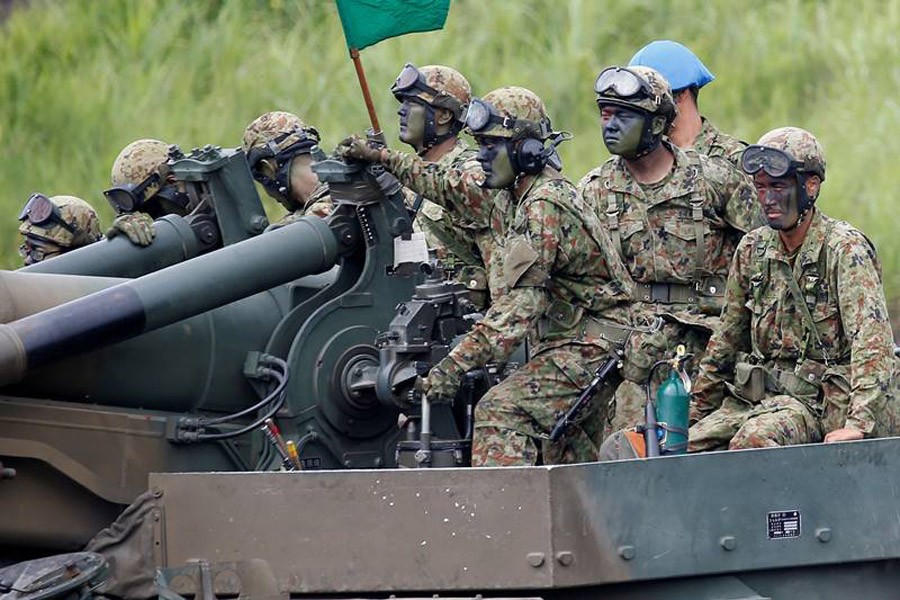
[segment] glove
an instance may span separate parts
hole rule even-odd
[[[106,237],[109,239],[113,238],[120,234],[125,234],[133,244],[144,247],[149,246],[152,242],[156,233],[153,227],[153,220],[148,214],[138,212],[122,214],[115,219],[106,233]]]
[[[352,135],[341,142],[338,146],[336,152],[344,159],[348,159],[361,161],[371,163],[377,163],[381,162],[381,155],[382,147],[378,147],[376,142],[368,142],[356,135]]]
[[[431,401],[452,402],[455,397],[460,386],[462,377],[466,370],[459,365],[455,360],[448,355],[431,368],[427,376],[417,378],[414,388],[426,396]]]

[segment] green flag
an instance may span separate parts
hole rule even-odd
[[[449,8],[450,0],[336,0],[348,48],[359,50],[389,38],[409,33],[430,31],[440,29],[444,26]]]

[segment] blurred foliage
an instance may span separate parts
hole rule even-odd
[[[568,176],[574,180],[608,157],[600,139],[592,83],[601,67],[626,63],[637,48],[654,39],[677,39],[692,48],[718,77],[700,96],[703,112],[722,128],[752,142],[774,126],[794,125],[813,130],[825,147],[829,166],[820,204],[826,212],[860,226],[878,246],[884,265],[886,288],[896,315],[900,296],[900,240],[890,232],[898,201],[891,198],[893,162],[900,154],[900,47],[900,3],[877,0],[787,0],[740,3],[729,0],[553,0],[453,0],[445,30],[388,40],[361,52],[379,115],[389,140],[397,139],[396,103],[387,90],[404,62],[450,64],[466,74],[479,96],[500,85],[524,85],[544,97],[556,128],[575,132],[575,140],[560,147]],[[237,146],[245,125],[264,110],[292,110],[320,129],[327,150],[349,133],[369,126],[334,4],[329,0],[205,0],[197,3],[174,0],[34,0],[0,25],[0,180],[4,185],[0,205],[8,218],[0,224],[0,266],[18,266],[15,214],[32,191],[81,195],[97,207],[105,224],[113,217],[100,192],[108,184],[110,167],[119,150],[133,139],[152,137],[180,144],[185,149],[205,144]]]

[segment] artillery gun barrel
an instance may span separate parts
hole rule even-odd
[[[149,332],[308,275],[324,272],[334,266],[338,258],[338,242],[325,220],[309,216],[291,225],[133,280],[125,282],[0,326],[0,386],[18,382],[30,371],[60,358],[102,347]]]
[[[63,274],[134,278],[196,257],[201,251],[195,232],[184,218],[176,215],[166,215],[153,223],[156,235],[152,244],[146,247],[140,247],[133,244],[123,235],[97,242],[63,254],[50,260],[42,261],[17,270],[21,272]]]

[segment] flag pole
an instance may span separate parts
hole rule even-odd
[[[381,130],[369,89],[367,81],[360,58],[359,51],[354,48],[350,48],[350,55],[353,61],[368,113],[373,129],[374,134],[379,134]]]

